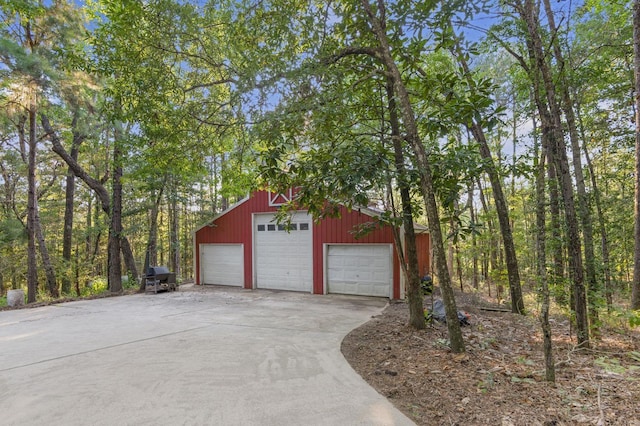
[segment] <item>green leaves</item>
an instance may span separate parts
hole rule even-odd
[[[448,211],[453,211],[455,202],[459,199],[460,193],[466,190],[466,188],[478,178],[483,170],[483,161],[474,145],[461,145],[456,141],[450,141],[441,147],[434,147],[433,160],[432,160],[435,185],[443,207]]]
[[[629,326],[633,328],[640,326],[640,311],[631,311],[629,314],[628,318],[629,322]],[[635,359],[640,362],[640,355],[636,351],[636,355]]]
[[[26,241],[26,229],[24,225],[18,220],[14,218],[7,218],[0,221],[0,244],[6,244],[16,242],[22,242]]]
[[[0,57],[4,58],[2,63],[11,71],[40,81],[45,74],[46,63],[43,58],[26,51],[24,47],[17,42],[3,36],[0,40]]]

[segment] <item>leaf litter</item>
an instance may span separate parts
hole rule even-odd
[[[501,425],[505,426],[534,425],[613,425],[640,426],[640,329],[629,329],[622,333],[603,329],[598,340],[592,342],[592,349],[578,350],[568,321],[562,317],[551,320],[556,370],[556,384],[545,382],[544,358],[540,325],[536,318],[503,312],[482,310],[489,304],[476,295],[464,293],[457,295],[458,308],[471,313],[471,326],[462,327],[467,351],[463,354],[454,354],[449,350],[446,325],[435,322],[426,326],[426,330],[414,330],[407,325],[408,308],[405,302],[391,303],[384,312],[350,333],[342,342],[342,352],[353,368],[373,387],[419,425]],[[430,298],[425,298],[425,307],[430,306]]]

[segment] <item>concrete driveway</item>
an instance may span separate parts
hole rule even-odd
[[[182,289],[178,292],[129,296],[74,302],[31,309],[0,312],[0,424],[7,425],[371,425],[409,425],[414,424],[351,370],[340,351],[340,342],[347,333],[383,309],[385,300],[342,296],[328,296],[215,287]]]

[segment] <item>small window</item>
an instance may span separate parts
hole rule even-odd
[[[302,231],[309,230],[309,223],[300,223],[299,225],[299,229]]]
[[[286,230],[285,225],[283,224],[278,224],[278,231],[282,231]]]
[[[275,224],[268,224],[267,226],[267,230],[270,231],[275,231],[276,229]]]
[[[260,231],[265,231],[265,226],[264,224],[260,224],[259,226],[258,224],[257,230]]]
[[[296,231],[297,229],[297,223],[291,223],[289,229],[289,231]]]

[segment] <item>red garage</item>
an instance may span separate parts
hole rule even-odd
[[[323,219],[316,223],[306,211],[296,211],[292,216],[289,228],[275,223],[274,214],[279,206],[291,199],[292,193],[280,194],[258,191],[216,216],[207,224],[195,231],[194,243],[196,284],[213,284],[266,289],[301,291],[317,294],[335,293],[386,297],[397,299],[404,297],[404,286],[391,227],[387,226],[377,228],[363,237],[356,239],[352,232],[358,224],[370,222],[378,215],[375,211],[368,209],[349,210],[343,207],[340,211],[340,217]],[[417,228],[420,273],[429,272],[430,246],[429,236],[424,227]]]

